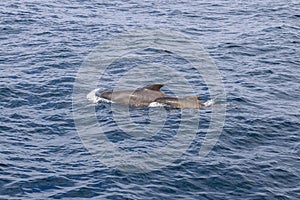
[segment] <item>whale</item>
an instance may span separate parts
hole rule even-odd
[[[113,102],[116,103],[132,106],[137,107],[148,107],[150,103],[155,102],[156,99],[161,97],[165,97],[170,96],[160,91],[160,89],[165,85],[161,84],[152,84],[154,85],[149,85],[144,87],[133,90],[112,91],[112,90],[105,91],[101,93],[100,97]]]
[[[118,91],[110,90],[103,91],[100,95],[100,98],[116,103],[127,105],[135,107],[152,107],[163,106],[180,109],[183,108],[200,108],[207,107],[213,104],[210,102],[201,103],[197,96],[187,97],[175,97],[164,93],[160,90],[165,84],[151,84],[153,85],[148,85],[144,87],[133,90],[122,90]]]
[[[186,108],[201,108],[206,107],[206,105],[200,102],[199,103],[198,96],[186,97],[175,97],[166,96],[162,97],[156,98],[154,102],[166,105],[167,106],[173,108],[181,108],[179,109]]]

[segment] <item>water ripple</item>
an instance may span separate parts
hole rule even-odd
[[[0,42],[1,46],[0,55],[0,134],[1,138],[0,159],[0,199],[57,199],[61,198],[96,199],[269,199],[300,199],[299,192],[300,173],[299,104],[300,85],[299,68],[299,3],[295,1],[235,1],[229,2],[217,0],[212,2],[177,0],[171,2],[129,1],[98,2],[94,1],[57,1],[37,2],[30,0],[25,0],[21,3],[14,1],[1,1]],[[187,152],[170,166],[154,172],[137,174],[124,173],[107,167],[91,155],[83,145],[76,131],[72,116],[72,91],[78,68],[91,50],[100,42],[123,31],[149,27],[156,28],[168,28],[179,30],[201,42],[214,59],[221,73],[227,94],[227,116],[223,131],[214,149],[207,157],[200,159],[198,153],[208,126],[210,110],[200,112],[199,130]],[[176,111],[168,111],[172,116],[163,133],[143,140],[122,134],[111,117],[110,105],[100,104],[95,107],[99,126],[105,129],[105,134],[112,142],[129,151],[145,152],[165,145],[176,133],[177,124]],[[207,89],[198,77],[180,60],[177,64],[205,101],[208,97]],[[121,64],[131,66],[137,65],[140,61],[125,60],[112,64],[112,71],[101,78],[103,88],[110,88],[111,79],[117,79],[122,71]],[[143,125],[148,123],[147,110],[140,110],[133,113],[132,117],[136,124]],[[141,60],[158,53],[154,49],[148,49],[139,56]],[[167,65],[171,63],[169,54],[155,60]]]

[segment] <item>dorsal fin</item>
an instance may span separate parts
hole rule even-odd
[[[150,85],[143,87],[143,89],[147,89],[156,91],[160,91],[160,87],[161,88],[165,85],[163,84],[152,84],[154,85]]]

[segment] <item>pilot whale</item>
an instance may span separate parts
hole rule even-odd
[[[189,97],[174,97],[164,93],[159,90],[165,85],[161,84],[154,84],[150,85],[144,87],[133,90],[127,90],[115,91],[109,90],[105,91],[100,94],[100,98],[116,103],[137,107],[153,107],[158,105],[161,106],[166,106],[172,108],[199,108],[206,107],[211,105],[211,103],[200,103],[197,96]]]
[[[156,99],[155,98],[155,102],[166,105],[172,108],[202,108],[206,106],[206,105],[200,102],[199,101],[197,96],[189,97],[172,97],[166,96],[164,97],[160,97]]]
[[[113,91],[104,91],[100,96],[100,97],[113,102],[132,106],[137,107],[148,107],[150,103],[154,102],[157,98],[163,97],[167,97],[168,95],[160,91],[160,89],[165,85],[161,84],[152,84],[154,85],[149,85],[142,88],[140,88],[133,90]]]

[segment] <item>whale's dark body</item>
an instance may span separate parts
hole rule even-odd
[[[166,96],[168,97],[160,97],[155,100],[155,102],[167,105],[172,108],[200,108],[205,107],[205,105],[199,102],[198,98],[197,96],[189,97],[172,97]]]
[[[173,97],[166,94],[159,90],[165,85],[161,84],[155,84],[153,85],[149,85],[142,88],[139,88],[135,90],[112,91],[104,91],[99,97],[109,100],[113,102],[136,107],[148,107],[151,103],[156,102],[168,106],[172,108],[200,108],[205,106],[198,101],[198,97]]]

